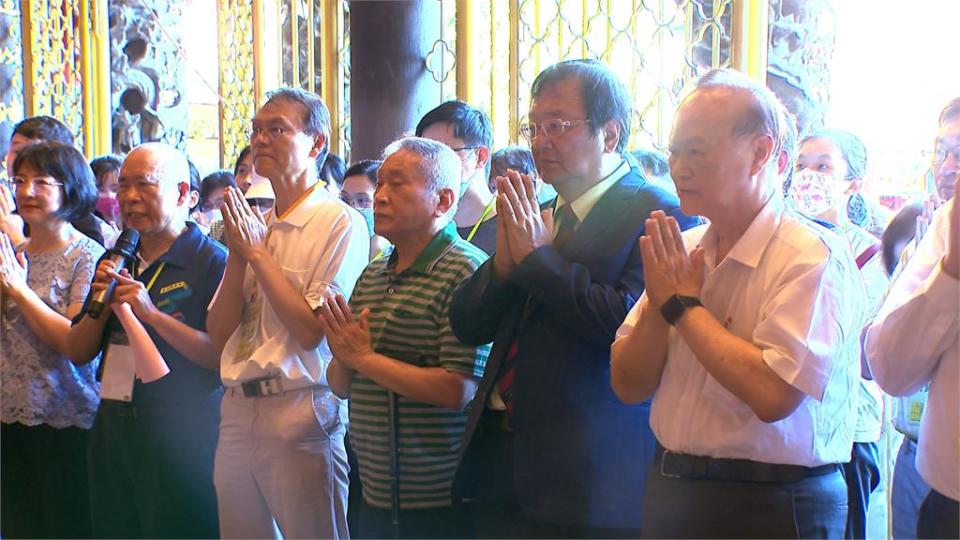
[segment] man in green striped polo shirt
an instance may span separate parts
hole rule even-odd
[[[370,263],[359,278],[348,306],[343,296],[328,300],[321,310],[321,321],[334,357],[327,371],[329,385],[340,397],[350,397],[350,438],[358,457],[363,496],[355,538],[381,538],[391,536],[392,489],[389,402],[391,392],[397,396],[396,421],[398,429],[400,536],[404,538],[462,538],[472,536],[472,525],[461,505],[452,503],[450,493],[467,416],[465,409],[474,395],[485,366],[489,345],[473,347],[461,343],[453,334],[448,318],[450,299],[455,288],[488,257],[483,251],[460,238],[451,217],[456,213],[461,163],[452,149],[435,141],[414,137],[398,140],[386,149],[374,198],[375,232],[394,244],[393,252]]]

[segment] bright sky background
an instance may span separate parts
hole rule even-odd
[[[939,112],[950,99],[960,96],[960,69],[953,63],[960,27],[960,0],[919,0],[908,2],[896,0],[834,0],[837,17],[837,38],[832,71],[832,104],[827,116],[827,126],[852,131],[863,139],[870,153],[870,178],[875,180],[872,192],[889,192],[898,186],[909,191],[913,181],[926,169],[936,132]]]

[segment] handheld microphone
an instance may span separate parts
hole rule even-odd
[[[117,240],[115,245],[108,253],[107,257],[116,264],[114,271],[118,273],[133,259],[139,239],[140,234],[136,229],[127,228],[122,231]],[[95,295],[90,301],[86,311],[89,316],[93,319],[97,319],[101,315],[113,292],[116,284],[116,280],[111,280],[109,286]]]

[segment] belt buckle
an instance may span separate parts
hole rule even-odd
[[[260,396],[269,396],[281,394],[283,391],[282,385],[280,377],[275,377],[277,376],[259,380],[257,385]]]
[[[682,477],[678,474],[670,473],[666,472],[665,467],[666,462],[670,451],[664,448],[664,451],[660,458],[660,473],[662,477],[678,479]]]
[[[275,376],[251,380],[241,384],[241,388],[243,396],[249,398],[262,397],[266,397],[283,393],[281,377]]]

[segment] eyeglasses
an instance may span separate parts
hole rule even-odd
[[[466,146],[455,148],[451,148],[453,151],[458,153],[462,151],[469,150],[473,150],[478,148],[480,147],[475,145],[473,146]]]
[[[560,136],[573,126],[590,122],[586,119],[576,120],[571,120],[551,119],[536,123],[532,122],[524,123],[519,126],[520,135],[529,141],[531,141],[540,135],[551,137]]]
[[[952,155],[955,161],[960,162],[960,147],[956,147],[948,148],[937,144],[934,151],[933,160],[934,165],[942,165],[946,160],[948,156]]]
[[[40,190],[51,191],[56,188],[64,186],[64,183],[45,179],[43,178],[35,178],[31,180],[23,177],[13,177],[12,182],[16,188],[25,188],[32,183],[35,189]]]
[[[293,133],[293,131],[285,128],[275,126],[268,128],[263,128],[253,125],[247,134],[250,141],[253,141],[257,135],[266,135],[269,140],[274,140],[288,133]]]

